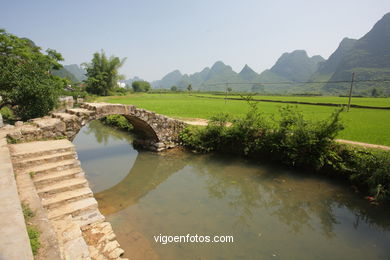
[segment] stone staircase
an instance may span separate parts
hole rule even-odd
[[[40,198],[42,206],[45,210],[48,218],[55,230],[59,242],[61,254],[64,259],[80,260],[85,259],[124,259],[120,257],[124,252],[119,246],[119,243],[115,240],[115,236],[109,223],[104,221],[104,217],[98,209],[98,205],[89,186],[79,162],[73,145],[69,140],[41,141],[9,145],[15,174],[24,176],[29,175],[35,187],[36,193]],[[98,234],[98,238],[93,238]]]

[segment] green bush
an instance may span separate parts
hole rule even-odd
[[[14,114],[10,108],[5,106],[6,107],[4,107],[0,109],[0,113],[2,116],[5,122],[10,122],[14,120],[15,118]]]
[[[39,240],[39,236],[40,234],[36,227],[32,226],[29,222],[35,215],[33,211],[31,210],[27,204],[22,204],[22,209],[24,217],[26,223],[26,227],[29,239],[33,254],[36,255],[38,251],[38,250],[41,246]]]
[[[27,230],[30,241],[30,244],[32,249],[33,255],[36,255],[41,245],[40,246],[39,237],[40,233],[39,232],[34,226],[27,226]]]
[[[129,131],[133,130],[133,126],[132,125],[124,116],[120,115],[110,115],[100,120],[103,122],[103,123],[109,125],[117,127],[124,130]]]
[[[390,152],[382,151],[378,151],[359,148],[352,149],[345,149],[341,155],[342,159],[346,166],[344,171],[349,177],[350,181],[356,185],[361,186],[369,190],[369,194],[379,200],[390,200]]]
[[[285,107],[280,109],[279,119],[267,118],[258,111],[256,104],[250,102],[251,108],[245,117],[231,120],[232,124],[228,126],[229,117],[225,115],[220,115],[213,118],[206,127],[189,127],[180,133],[180,139],[183,145],[199,152],[220,152],[246,156],[260,161],[264,158],[290,166],[294,166],[319,172],[336,173],[341,177],[349,180],[356,185],[363,187],[375,198],[382,201],[390,199],[390,152],[381,152],[383,153],[347,148],[337,143],[333,140],[343,128],[340,119],[341,109],[336,110],[329,119],[317,122],[305,120],[301,112],[290,106]]]

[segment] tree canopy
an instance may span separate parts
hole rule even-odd
[[[132,82],[132,87],[134,92],[148,92],[151,88],[150,83],[146,81],[136,81]]]
[[[86,89],[88,93],[99,95],[106,96],[110,94],[117,85],[118,80],[123,79],[123,76],[119,75],[118,70],[124,64],[125,59],[120,59],[114,56],[107,58],[107,57],[102,49],[101,53],[94,53],[92,61],[89,63],[84,63],[85,70],[87,71],[86,76],[88,77],[85,81],[87,85]]]
[[[51,49],[46,49],[46,54],[41,52],[41,48],[35,45],[31,40],[24,38],[20,38],[5,31],[0,28],[0,108],[7,106],[14,110],[19,117],[24,120],[45,115],[54,108],[58,101],[58,97],[60,92],[63,87],[63,83],[60,78],[51,74],[50,71],[54,69],[58,69],[62,67],[58,62],[63,60],[62,55]]]

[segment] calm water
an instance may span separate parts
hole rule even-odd
[[[226,158],[209,155],[196,155],[176,150],[169,151],[161,154],[135,150],[132,145],[132,136],[103,125],[97,121],[93,121],[81,130],[74,142],[83,168],[99,203],[99,208],[111,223],[122,247],[131,259],[327,259],[390,259],[390,208],[372,206],[347,187],[337,183],[278,167],[261,166],[238,159]],[[153,236],[164,235],[234,235],[234,243],[169,243],[165,245],[155,242]]]

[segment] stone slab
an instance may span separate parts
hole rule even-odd
[[[0,260],[18,260],[22,259],[29,260],[33,260],[33,257],[29,240],[27,233],[24,219],[15,181],[14,176],[13,169],[8,148],[5,146],[0,146],[0,157],[3,161],[0,165],[0,241]],[[8,162],[4,162],[7,160],[8,158]]]

